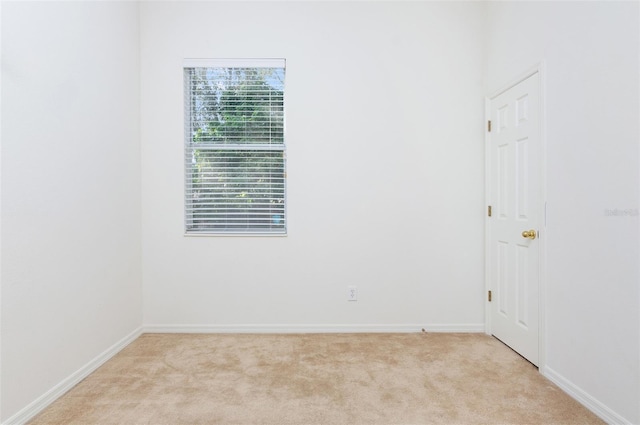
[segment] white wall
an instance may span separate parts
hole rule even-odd
[[[65,3],[3,2],[2,7],[2,268],[2,378],[2,422],[13,416],[141,326],[141,275],[138,5],[133,3]]]
[[[484,5],[479,3],[344,3],[146,2],[141,5],[141,68],[144,324],[153,326],[196,325],[234,329],[235,325],[275,325],[278,329],[369,325],[408,328],[483,329],[483,51]],[[285,237],[183,237],[183,162],[182,59],[205,57],[282,57],[287,59],[286,96],[289,236]],[[353,304],[346,301],[346,285],[358,285],[359,300]]]
[[[547,361],[545,373],[613,421],[640,422],[639,328],[638,203],[639,183],[638,178],[640,45],[638,2],[539,2],[527,3],[493,2],[489,4],[487,70],[489,92],[497,89],[543,59],[546,64],[546,104],[548,223],[546,235],[547,253],[546,309]],[[633,210],[636,216],[606,216],[605,210]]]
[[[0,424],[2,421],[2,385],[1,381],[2,371],[2,318],[1,310],[2,302],[2,245],[1,241],[2,239],[2,198],[1,194],[2,182],[2,160],[1,156],[2,148],[2,98],[1,94],[2,90],[2,81],[3,65],[2,67],[3,59],[0,53]],[[2,3],[0,0],[0,25],[2,21]],[[2,44],[2,32],[0,27],[0,51]]]

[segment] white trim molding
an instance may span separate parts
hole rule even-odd
[[[300,333],[411,333],[424,332],[457,333],[485,333],[484,323],[475,323],[473,324],[435,324],[429,325],[411,324],[395,325],[373,324],[361,324],[349,325],[345,324],[327,325],[288,325],[282,324],[262,325],[258,324],[198,325],[172,325],[168,324],[148,325],[143,327],[143,333],[280,333],[285,334]]]
[[[610,424],[631,425],[632,422],[624,418],[599,401],[595,398],[549,367],[547,366],[543,374],[544,376],[573,398],[607,423]]]
[[[142,333],[142,328],[138,328],[116,343],[85,365],[62,381],[14,415],[6,420],[2,425],[20,425],[26,423],[67,392],[123,349],[139,337]]]
[[[286,59],[274,58],[265,59],[235,58],[217,59],[195,58],[185,58],[183,61],[183,68],[196,68],[200,67],[211,68],[225,68],[229,67],[248,68],[284,68],[286,63]]]

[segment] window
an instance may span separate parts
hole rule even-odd
[[[284,92],[285,60],[264,60],[185,60],[184,67],[185,136],[185,225],[187,234],[286,234],[284,112]]]

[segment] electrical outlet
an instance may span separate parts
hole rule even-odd
[[[357,301],[357,295],[358,295],[357,291],[357,287],[351,285],[347,287],[348,291],[347,301]]]

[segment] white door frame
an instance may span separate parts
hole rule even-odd
[[[546,244],[547,236],[546,205],[547,201],[546,180],[546,150],[545,99],[544,95],[546,84],[544,66],[544,61],[541,62],[505,85],[498,90],[485,97],[485,123],[489,120],[491,100],[535,74],[539,74],[539,89],[540,109],[539,114],[540,124],[540,141],[538,154],[540,159],[540,184],[542,201],[538,212],[542,218],[540,227],[539,250],[539,324],[538,328],[539,372],[544,375],[546,363],[546,337],[545,316],[546,294]],[[490,243],[491,221],[485,209],[485,334],[492,335],[491,320],[491,307],[486,295],[491,288],[491,272]],[[485,194],[486,206],[492,205],[489,196],[491,189],[491,175],[490,134],[485,124]]]

